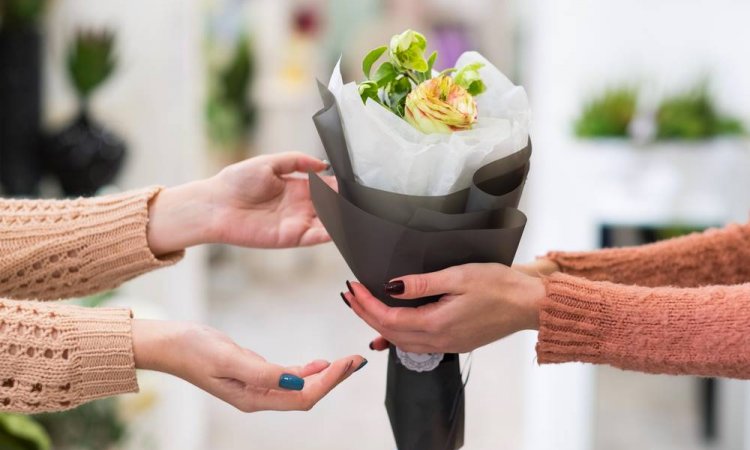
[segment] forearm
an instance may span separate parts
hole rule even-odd
[[[712,229],[707,231],[643,246],[608,249],[590,252],[552,252],[546,256],[556,263],[564,273],[597,281],[610,281],[615,283],[645,286],[665,286],[694,287],[715,284],[736,284],[750,282],[750,225],[733,225],[720,229]]]
[[[95,198],[57,201],[0,200],[0,221],[4,227],[0,231],[0,296],[9,298],[50,300],[86,295],[99,291],[113,288],[125,281],[145,272],[174,263],[182,255],[175,253],[156,257],[149,245],[147,237],[150,201],[160,192],[160,187]]]
[[[604,282],[594,282],[561,274],[546,278],[546,298],[541,302],[539,315],[540,329],[537,347],[538,363],[586,362],[610,365],[624,369],[653,373],[682,374],[750,379],[750,334],[747,330],[747,324],[750,319],[750,285],[716,286],[697,288],[652,288],[620,285]]]
[[[0,399],[0,410],[29,413],[67,409],[97,398],[137,391],[131,329],[132,318],[128,310],[103,308],[91,309],[66,305],[0,300],[0,347],[0,379],[2,383]]]

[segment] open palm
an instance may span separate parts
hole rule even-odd
[[[219,242],[249,247],[268,248],[280,248],[313,245],[329,241],[329,237],[316,214],[311,201],[307,179],[293,176],[295,173],[318,172],[326,169],[326,163],[302,153],[283,153],[256,157],[227,167],[213,179],[212,199],[214,227]],[[334,183],[333,179],[328,179],[328,183]]]

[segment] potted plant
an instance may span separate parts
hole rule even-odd
[[[608,91],[585,106],[575,125],[576,140],[568,156],[580,170],[578,176],[585,180],[582,185],[591,197],[587,204],[596,206],[595,216],[645,223],[719,223],[745,215],[746,199],[745,175],[750,168],[750,160],[747,156],[748,143],[745,128],[741,121],[722,112],[705,81],[668,95],[657,102],[642,102],[656,105],[648,111],[638,107],[638,93],[624,89]]]
[[[50,139],[44,150],[45,162],[49,171],[57,177],[66,196],[87,196],[95,194],[99,189],[113,182],[120,171],[126,155],[126,146],[123,140],[98,123],[91,117],[90,102],[92,94],[111,76],[116,66],[114,51],[114,34],[110,31],[79,31],[68,53],[67,64],[67,71],[80,103],[80,110],[75,120],[69,125]]]
[[[575,135],[580,138],[585,139],[618,138],[627,138],[629,133],[629,127],[635,116],[636,112],[638,91],[634,87],[626,86],[608,88],[600,95],[591,99],[585,104],[581,113],[574,126]]]
[[[655,115],[656,127],[656,138],[660,140],[702,140],[725,136],[742,136],[745,132],[744,126],[738,119],[718,112],[718,108],[708,90],[706,83],[702,83],[683,92],[679,92],[664,99],[659,106]]]
[[[254,60],[249,40],[246,36],[241,36],[237,40],[229,58],[215,69],[209,73],[209,87],[205,113],[208,136],[214,149],[220,153],[220,164],[226,165],[248,157],[248,146],[250,135],[256,123],[256,108],[250,99],[250,94],[254,77]]]
[[[41,173],[39,161],[39,140],[41,101],[41,33],[37,27],[45,8],[46,0],[1,0],[0,5],[0,183],[6,195],[19,196],[36,196]]]

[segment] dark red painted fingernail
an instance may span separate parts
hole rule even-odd
[[[399,295],[404,293],[405,289],[405,283],[401,280],[397,280],[384,284],[384,289],[387,294],[392,295]]]
[[[346,305],[347,307],[351,308],[351,306],[350,302],[346,299],[343,293],[340,293],[340,295],[342,299]]]
[[[361,369],[366,365],[367,365],[368,362],[365,358],[361,364],[353,371],[355,372],[359,371]]]
[[[355,294],[352,288],[351,283],[347,280],[346,279],[346,284],[349,291],[352,295],[356,295]]]
[[[369,348],[374,351],[375,350],[374,345],[374,341],[371,341],[369,344]]]

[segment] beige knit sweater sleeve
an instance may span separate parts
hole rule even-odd
[[[180,259],[181,253],[157,259],[150,251],[147,241],[148,205],[161,188],[146,189],[97,198],[58,201],[0,200],[0,297],[19,299],[50,300],[80,296],[112,288],[142,273],[171,264]],[[130,311],[123,309],[92,309],[33,301],[0,300],[0,410],[27,412],[51,411],[65,409],[96,398],[122,393],[137,391],[132,344]]]

